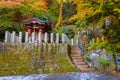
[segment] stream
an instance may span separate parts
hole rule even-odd
[[[120,75],[106,74],[101,73],[89,72],[83,73],[77,72],[73,72],[71,73],[57,74],[38,74],[23,76],[25,75],[15,76],[6,76],[0,77],[0,80],[120,80]]]

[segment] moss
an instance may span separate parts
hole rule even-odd
[[[34,51],[29,51],[20,47],[11,47],[9,51],[8,52],[5,48],[4,51],[1,55],[0,53],[0,76],[15,75],[26,75],[31,74],[48,73],[60,73],[69,72],[73,72],[77,71],[72,65],[69,61],[67,55],[65,47],[62,47],[62,45],[56,46],[56,45],[54,46],[52,45],[50,53],[47,48],[46,51],[42,50],[43,51],[42,53],[40,49],[40,51],[35,49],[35,51],[33,50]],[[65,51],[56,51],[59,50],[55,48],[60,48]]]

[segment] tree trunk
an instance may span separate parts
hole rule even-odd
[[[55,26],[56,28],[60,26],[62,23],[62,12],[63,4],[63,0],[61,0],[60,3],[60,8],[58,21],[56,25]]]

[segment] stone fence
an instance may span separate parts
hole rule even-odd
[[[77,38],[69,40],[69,39],[66,34],[62,33],[63,34],[56,33],[52,33],[48,34],[46,31],[45,34],[43,34],[40,32],[38,33],[34,32],[33,31],[31,35],[28,34],[28,32],[22,33],[24,32],[20,32],[18,33],[14,31],[11,33],[8,31],[7,32],[6,30],[5,35],[4,43],[8,43],[12,45],[16,45],[24,43],[28,44],[32,44],[36,45],[42,43],[53,43],[57,44],[62,43],[67,44],[74,45],[78,46],[79,38]]]

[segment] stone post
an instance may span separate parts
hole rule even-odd
[[[22,32],[20,30],[19,35],[19,43],[22,43]]]
[[[66,34],[62,33],[62,43],[65,43],[65,35]]]
[[[56,43],[59,43],[59,33],[56,33]]]
[[[72,37],[71,42],[72,47],[74,44],[74,39]]]
[[[51,43],[54,42],[53,39],[53,33],[51,33],[50,36],[50,41]]]
[[[5,33],[5,38],[4,42],[7,43],[8,42],[8,38],[9,32],[7,30]]]
[[[35,39],[35,32],[32,32],[32,42],[34,45]]]
[[[76,46],[78,46],[79,42],[79,38],[77,36],[76,41]]]
[[[48,34],[46,31],[44,37],[44,42],[47,43],[48,39],[47,40]]]
[[[42,35],[40,31],[38,34],[38,43],[41,43],[42,41]]]
[[[28,32],[26,32],[25,35],[25,43],[28,43]]]
[[[15,42],[15,36],[16,32],[14,30],[11,35],[11,42],[13,46]]]

